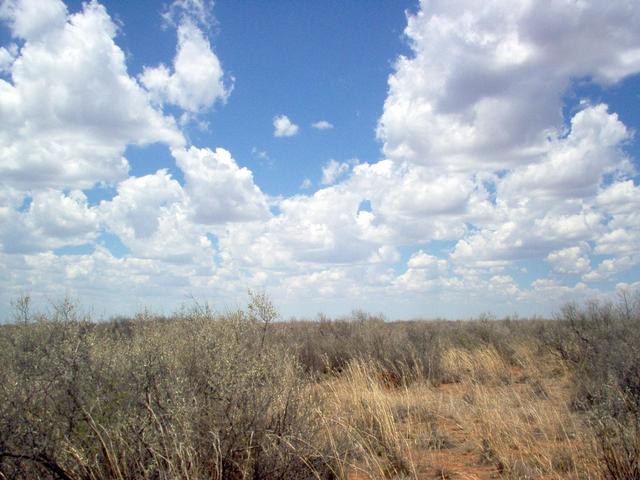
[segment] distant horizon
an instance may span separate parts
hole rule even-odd
[[[66,301],[70,302],[77,320],[87,320],[93,323],[107,322],[121,319],[134,320],[141,316],[169,319],[191,314],[202,309],[207,309],[215,316],[224,316],[234,312],[247,311],[251,298],[247,293],[246,304],[216,305],[195,298],[186,301],[172,310],[157,310],[153,305],[143,306],[130,312],[118,312],[107,314],[95,311],[92,306],[84,305],[81,300],[68,297],[45,303],[34,303],[33,298],[29,296],[29,322],[55,318],[56,308]],[[391,317],[379,311],[371,311],[361,308],[356,308],[330,316],[322,310],[308,316],[294,315],[283,316],[275,304],[276,314],[275,323],[292,321],[315,322],[324,320],[335,321],[357,321],[360,316],[369,320],[382,320],[386,322],[400,322],[423,321],[429,322],[488,321],[519,321],[554,320],[562,316],[562,309],[573,304],[580,309],[587,309],[591,303],[602,307],[606,302],[618,309],[623,300],[620,294],[615,298],[593,298],[580,303],[569,301],[547,315],[534,314],[526,316],[520,315],[516,312],[497,315],[491,311],[485,311],[464,317],[423,316],[405,317]],[[14,303],[25,297],[15,297],[6,311],[6,317],[0,317],[0,325],[20,324],[24,321],[16,318],[20,315]],[[627,297],[627,301],[640,301],[640,292],[635,291],[633,296]],[[267,295],[268,301],[272,302],[271,298]]]
[[[245,2],[193,0],[119,2],[115,0],[0,0],[0,271],[0,319],[11,318],[11,301],[26,293],[41,307],[68,296],[100,316],[131,315],[144,308],[171,313],[194,298],[220,308],[247,305],[247,289],[267,292],[283,318],[341,317],[359,309],[391,320],[476,318],[483,315],[551,318],[566,302],[614,301],[620,291],[640,292],[640,10],[631,3],[506,1],[380,0],[376,2]]]

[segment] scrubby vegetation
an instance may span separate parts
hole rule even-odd
[[[556,319],[388,322],[360,311],[338,320],[276,322],[277,313],[265,295],[253,295],[247,310],[221,314],[197,304],[168,318],[144,314],[98,323],[91,322],[72,302],[63,301],[47,315],[30,313],[28,298],[16,300],[14,322],[0,327],[0,479],[256,479],[509,478],[640,479],[640,303],[637,297],[623,296],[618,304],[567,305]]]

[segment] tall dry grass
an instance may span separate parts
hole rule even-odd
[[[375,362],[355,360],[350,363],[338,378],[321,384],[326,401],[320,414],[330,443],[334,448],[334,456],[340,459],[340,478],[347,478],[349,473],[360,473],[371,479],[380,479],[404,476],[415,478],[416,472],[409,445],[409,438],[402,429],[394,413],[398,401],[388,394],[388,384],[381,374],[382,370]],[[343,450],[342,445],[349,445],[349,451]],[[401,393],[407,389],[400,389]]]
[[[550,367],[553,363],[553,358],[537,358],[533,361],[533,355],[525,354],[520,367],[505,371],[503,362],[492,352],[481,350],[471,355],[471,363],[475,364],[474,373],[464,379],[465,391],[462,398],[467,405],[459,408],[456,415],[460,423],[469,427],[482,461],[495,465],[499,473],[506,478],[567,478],[582,479],[601,478],[593,458],[597,455],[593,432],[585,426],[584,419],[570,408],[569,383],[571,379],[566,376],[558,376],[557,371]],[[542,372],[540,366],[548,367]]]

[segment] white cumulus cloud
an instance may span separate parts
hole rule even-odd
[[[53,1],[49,0],[4,0],[0,5],[0,19],[7,21],[11,29],[12,35],[16,38],[21,38],[30,41],[41,39],[45,35],[62,27],[66,21],[67,11],[66,7],[63,2],[57,0]]]
[[[274,117],[273,121],[274,131],[274,137],[287,137],[296,135],[298,133],[299,129],[298,125],[292,123],[290,119],[285,115],[279,115]]]
[[[165,116],[151,105],[147,94],[127,72],[124,53],[114,42],[116,27],[103,6],[95,2],[87,3],[79,13],[67,16],[64,4],[55,0],[22,0],[3,3],[2,17],[10,24],[14,35],[26,41],[10,66],[11,81],[0,80],[0,174],[6,182],[23,189],[46,188],[88,188],[98,182],[116,182],[127,177],[129,166],[123,155],[127,144],[140,144],[158,142],[180,145],[184,140],[172,117]]]
[[[9,206],[0,209],[0,243],[2,251],[10,253],[28,253],[45,251],[49,249],[72,245],[80,245],[93,242],[98,234],[98,216],[96,209],[88,206],[86,196],[82,191],[74,190],[66,194],[62,192],[53,190],[44,190],[35,193],[30,200],[28,208],[21,211]]]
[[[221,148],[214,149],[190,147],[189,149],[173,149],[172,153],[179,167],[183,171],[185,179],[185,189],[195,222],[203,224],[218,224],[233,221],[249,221],[269,218],[269,211],[265,196],[253,180],[252,172],[244,167],[239,167],[228,151]]]
[[[590,261],[588,257],[588,245],[584,244],[583,245],[570,247],[564,249],[551,252],[546,259],[551,265],[555,272],[563,274],[580,274],[588,272],[590,269]]]
[[[511,1],[495,0],[484,2],[482,8],[473,0],[451,2],[422,0],[417,14],[408,15],[408,25],[405,31],[413,50],[412,57],[402,57],[397,61],[395,73],[389,78],[389,92],[378,128],[378,136],[384,143],[384,151],[392,158],[428,165],[467,170],[498,169],[530,161],[550,131],[562,129],[561,103],[563,94],[575,78],[589,77],[606,86],[640,70],[640,13],[630,2],[604,3],[598,1],[539,3],[522,0]]]
[[[225,85],[223,71],[220,61],[213,51],[209,42],[200,28],[192,21],[187,18],[180,23],[177,32],[178,39],[177,50],[172,69],[163,65],[153,68],[146,67],[140,77],[141,82],[151,93],[156,102],[175,105],[189,112],[198,112],[211,107],[216,101],[225,102],[230,92],[230,87]]]

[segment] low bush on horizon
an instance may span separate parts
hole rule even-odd
[[[640,479],[640,297],[623,296],[618,304],[566,305],[555,319],[386,322],[382,317],[356,311],[350,317],[334,320],[276,322],[277,312],[265,294],[252,294],[248,309],[219,314],[199,303],[170,317],[156,317],[148,313],[94,324],[70,301],[62,301],[47,315],[30,314],[28,297],[14,301],[15,323],[0,325],[0,479],[124,479],[489,478],[587,478]]]

